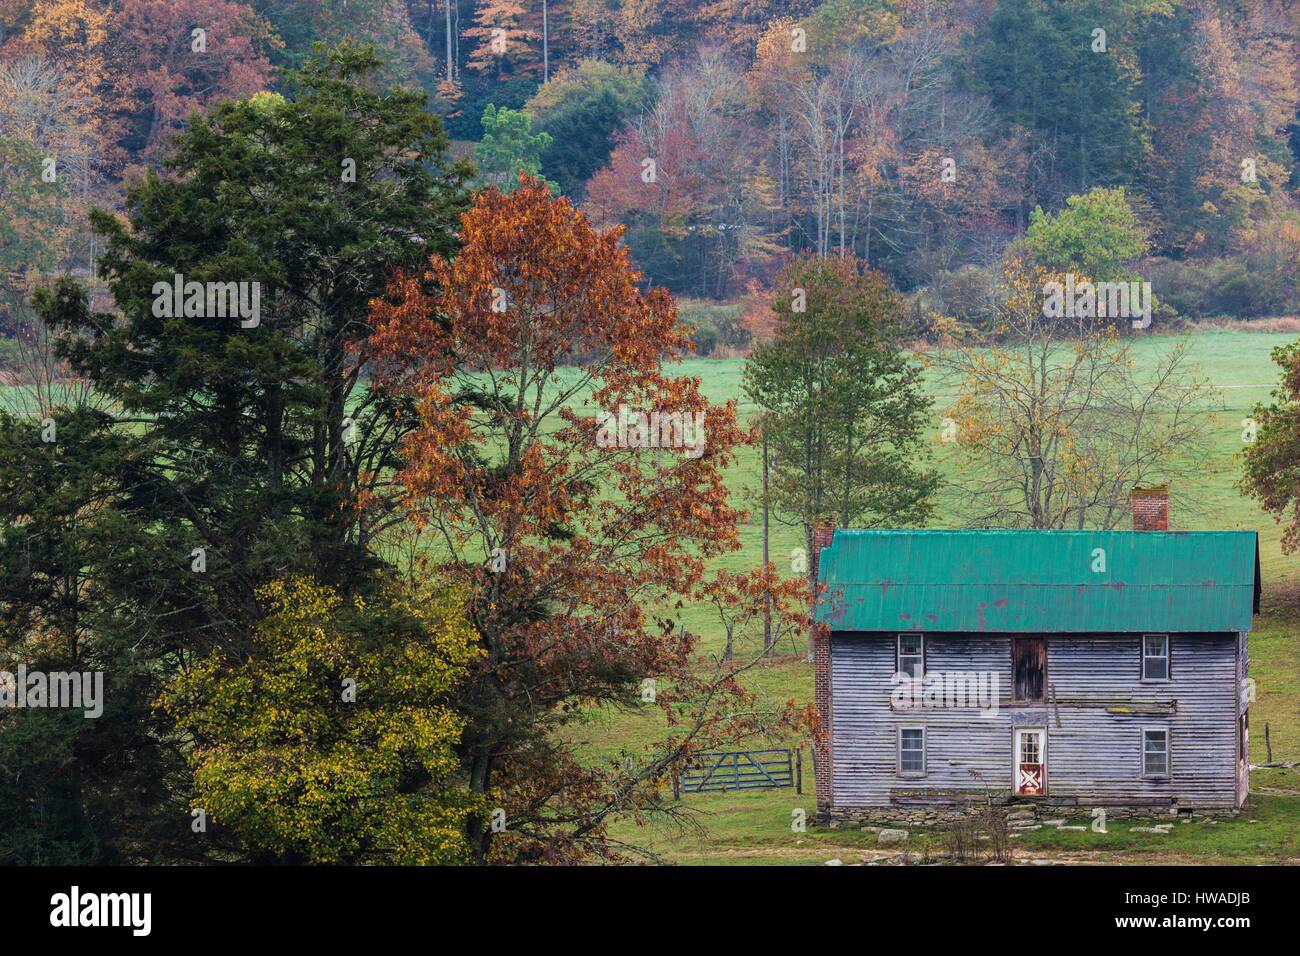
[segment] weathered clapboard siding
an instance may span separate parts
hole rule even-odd
[[[1048,792],[1055,797],[1077,797],[1082,801],[1121,802],[1124,797],[1141,799],[1177,797],[1180,805],[1227,807],[1234,806],[1236,773],[1235,748],[1237,635],[1174,634],[1170,636],[1170,682],[1152,683],[1140,681],[1140,635],[1112,637],[1087,636],[1049,641],[1049,681],[1058,696],[1128,696],[1145,701],[1176,701],[1178,713],[1168,716],[1116,715],[1099,708],[1063,709],[1059,725],[1054,715],[1049,725]],[[1170,778],[1156,781],[1142,776],[1142,728],[1170,730]]]
[[[1239,685],[1245,685],[1249,672],[1248,632],[1240,632],[1238,644],[1238,671],[1237,676]],[[1249,702],[1243,686],[1239,697],[1239,712],[1244,714],[1248,709]]]
[[[836,806],[876,806],[889,804],[891,790],[944,788],[1007,789],[1010,778],[1010,723],[1006,717],[985,718],[957,710],[930,710],[896,713],[890,710],[891,680],[895,670],[895,634],[835,635],[831,644],[832,775],[833,801]],[[1000,700],[1009,701],[1011,684],[1009,637],[982,636],[927,638],[926,667],[930,672],[953,670],[997,672]],[[897,774],[897,727],[925,725],[927,773],[922,778],[902,777]]]
[[[1238,719],[1236,731],[1237,755],[1237,805],[1243,805],[1249,793],[1249,775],[1248,752],[1249,729],[1247,725],[1250,700],[1250,694],[1247,685],[1249,670],[1248,632],[1239,632],[1237,647],[1237,715]]]
[[[956,709],[890,710],[896,634],[888,633],[835,633],[831,646],[831,735],[833,803],[836,807],[881,806],[934,791],[1009,790],[1012,782],[1012,728],[1046,727],[1048,798],[1085,805],[1166,804],[1176,800],[1179,806],[1232,807],[1235,801],[1238,634],[1171,634],[1170,683],[1147,683],[1140,680],[1140,634],[1047,636],[1047,705],[1011,708],[1011,636],[980,634],[927,634],[926,672],[990,672],[997,675],[1001,707],[995,717]],[[1171,775],[1167,781],[1142,777],[1142,728],[1163,728],[1171,732]],[[903,725],[926,728],[926,773],[922,777],[900,776],[897,766],[897,729]],[[1140,711],[1174,703],[1177,713],[1111,713],[1108,708],[1126,704]]]

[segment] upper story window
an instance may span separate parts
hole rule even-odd
[[[1024,702],[1044,701],[1046,690],[1046,639],[1041,636],[1016,636],[1012,640],[1013,700]]]
[[[921,634],[898,634],[897,647],[896,672],[906,674],[910,677],[917,679],[923,677],[924,667],[924,640]]]
[[[1142,669],[1141,674],[1143,680],[1165,681],[1170,679],[1169,654],[1169,636],[1162,634],[1145,634],[1142,639]]]

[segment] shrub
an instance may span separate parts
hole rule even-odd
[[[747,350],[752,343],[752,336],[742,323],[743,303],[713,303],[696,300],[681,300],[678,304],[681,319],[695,326],[693,337],[698,356],[709,356],[716,352],[733,354]]]
[[[1181,317],[1194,320],[1217,317],[1254,318],[1290,312],[1300,308],[1300,291],[1287,275],[1288,262],[1263,250],[1246,257],[1234,257],[1197,261],[1176,261],[1159,258],[1149,260],[1144,264],[1156,297]]]

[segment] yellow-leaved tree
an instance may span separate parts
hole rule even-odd
[[[462,612],[463,598],[450,589],[424,585],[416,593],[394,592],[381,606],[343,601],[335,591],[303,577],[276,580],[257,592],[267,614],[254,631],[252,646],[237,654],[221,651],[202,660],[168,685],[157,704],[189,735],[195,790],[191,806],[212,828],[214,839],[233,839],[264,862],[321,863],[449,864],[468,860],[464,821],[480,804],[458,780],[455,752],[463,724],[445,702],[475,653]]]
[[[1213,415],[1222,399],[1190,359],[1188,341],[1141,342],[1130,329],[1135,321],[1110,308],[1101,316],[1091,278],[1081,274],[1070,287],[1065,276],[1015,253],[1008,258],[996,297],[996,322],[988,332],[926,356],[953,402],[945,411],[943,440],[954,452],[948,456],[954,475],[947,488],[954,508],[967,526],[1063,530],[1114,529],[1129,518],[1129,493],[1139,485],[1171,483],[1182,515],[1200,505],[1188,490],[1200,487]],[[1070,314],[1059,314],[1044,305],[1054,296],[1071,299]]]

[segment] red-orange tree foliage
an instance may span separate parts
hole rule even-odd
[[[399,475],[415,519],[431,538],[428,561],[466,589],[469,617],[485,653],[457,705],[468,720],[462,755],[470,786],[505,812],[494,833],[488,819],[473,822],[470,835],[482,860],[569,862],[621,854],[605,833],[613,818],[674,812],[665,796],[673,768],[691,753],[765,733],[794,715],[792,703],[765,709],[735,678],[743,662],[700,659],[693,636],[672,617],[683,602],[708,599],[707,561],[737,548],[740,513],[730,505],[722,471],[754,436],[737,424],[735,403],[710,404],[695,377],[668,374],[663,364],[686,355],[689,336],[665,290],[641,291],[617,229],[600,233],[564,198],[553,198],[539,182],[521,176],[521,188],[508,195],[486,190],[462,220],[460,253],[451,261],[434,257],[423,275],[399,275],[372,312],[380,381],[418,406],[419,425],[405,444],[406,465]],[[564,727],[596,707],[648,707],[650,697],[667,719],[662,737],[643,752],[612,754],[603,763],[579,762]],[[599,412],[703,414],[703,451],[648,447],[601,447]],[[788,618],[799,613],[788,592],[775,594],[776,613]],[[748,588],[743,599],[763,601],[763,588]]]

